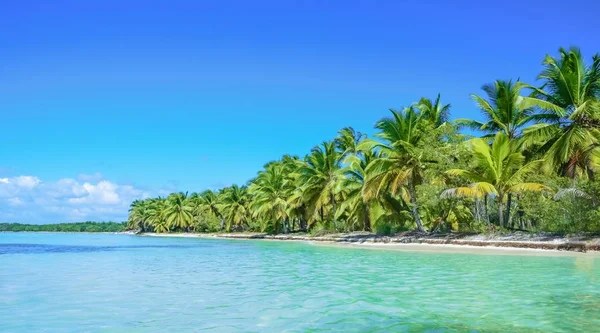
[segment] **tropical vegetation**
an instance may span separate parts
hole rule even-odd
[[[287,155],[268,163],[247,183],[196,193],[175,193],[168,196],[134,201],[131,205],[127,228],[148,232],[193,232],[252,231],[273,233],[370,231],[385,234],[408,230],[421,232],[450,231],[482,232],[488,230],[518,229],[532,231],[573,232],[600,232],[600,183],[595,176],[600,169],[600,58],[597,54],[586,60],[578,48],[572,47],[544,57],[536,85],[517,80],[496,80],[482,86],[482,93],[470,95],[482,114],[482,119],[450,119],[451,105],[444,102],[439,94],[432,99],[424,97],[402,108],[390,110],[389,116],[375,122],[375,134],[369,137],[350,127],[342,128],[336,136],[315,146],[306,156]]]
[[[9,223],[0,223],[0,232],[120,232],[124,230],[127,225],[126,221],[122,223],[112,222],[91,222],[86,222],[61,223],[55,224],[31,224]]]

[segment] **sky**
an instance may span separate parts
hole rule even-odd
[[[423,97],[433,98],[440,92],[444,103],[451,103],[452,118],[467,117],[478,119],[479,114],[469,95],[480,92],[480,86],[498,79],[516,79],[535,84],[545,53],[556,54],[560,46],[578,45],[588,58],[600,50],[600,37],[593,28],[600,5],[597,1],[231,1],[21,1],[5,1],[0,4],[0,221],[27,223],[125,220],[131,200],[178,191],[199,191],[247,182],[266,163],[287,153],[302,156],[318,143],[332,139],[340,128],[348,126],[372,135],[374,122],[388,115],[390,108],[401,108]]]

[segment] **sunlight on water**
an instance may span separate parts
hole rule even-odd
[[[354,332],[398,331],[465,332],[554,332],[587,331],[600,325],[600,256],[551,257],[416,253],[313,246],[308,244],[282,242],[157,238],[121,235],[0,233],[0,324],[2,332],[175,332],[204,330],[218,332],[306,332],[331,331]]]

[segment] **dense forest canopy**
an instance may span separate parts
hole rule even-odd
[[[600,232],[600,183],[596,174],[600,167],[600,58],[597,54],[587,60],[575,46],[543,58],[536,86],[517,80],[496,80],[483,86],[481,91],[470,96],[481,111],[483,121],[468,119],[450,120],[451,106],[438,95],[434,99],[423,98],[399,110],[390,110],[390,116],[375,122],[376,135],[371,138],[348,127],[340,130],[335,138],[317,145],[304,157],[286,155],[266,164],[249,183],[201,193],[174,193],[168,196],[135,201],[131,205],[127,228],[155,232],[190,231],[202,232],[231,231],[291,232],[299,230],[316,232],[361,230],[388,233],[416,229],[422,232],[441,231],[480,231],[503,229],[545,230],[559,232]],[[464,127],[482,134],[476,138],[462,133]]]
[[[54,224],[48,224],[38,225],[14,223],[0,223],[0,232],[21,232],[25,231],[30,232],[109,232],[122,232],[128,223],[106,222],[87,222],[64,223]]]

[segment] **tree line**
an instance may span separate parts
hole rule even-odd
[[[371,138],[349,127],[341,129],[335,138],[317,145],[304,157],[285,155],[281,159],[267,163],[248,184],[231,186],[215,191],[209,190],[199,193],[174,193],[168,196],[134,201],[130,207],[127,229],[156,232],[193,231],[197,232],[252,231],[275,233],[300,231],[323,232],[373,231],[386,234],[415,229],[422,232],[443,231],[481,231],[501,229],[562,232],[600,232],[600,182],[595,178],[600,165],[600,58],[597,54],[586,60],[577,47],[567,49],[561,48],[556,56],[545,55],[536,86],[517,80],[497,80],[482,87],[482,94],[471,94],[484,120],[450,119],[451,104],[443,104],[439,95],[433,99],[424,98],[399,110],[390,110],[390,115],[375,123],[376,134]],[[463,133],[465,128],[479,132],[479,138]]]
[[[64,223],[54,224],[46,224],[40,225],[13,223],[0,223],[0,232],[122,232],[128,224],[125,222],[120,223],[114,222],[87,222]]]

